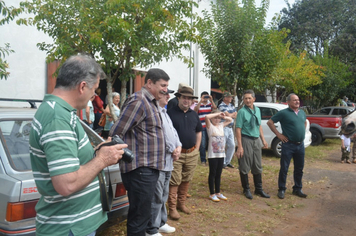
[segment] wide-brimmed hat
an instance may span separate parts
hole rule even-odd
[[[178,91],[184,87],[189,87],[189,85],[184,83],[179,83]]]
[[[229,92],[224,92],[223,95],[223,97],[228,97],[233,95]]]
[[[183,86],[180,91],[180,92],[175,93],[175,96],[179,97],[183,95],[183,96],[190,97],[197,99],[199,98],[196,96],[194,96],[194,91],[191,87]]]

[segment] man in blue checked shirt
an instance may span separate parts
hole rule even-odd
[[[224,131],[226,143],[226,155],[224,161],[224,168],[227,167],[234,168],[234,167],[231,163],[232,158],[234,154],[235,148],[235,144],[234,131],[233,126],[234,128],[234,121],[237,115],[237,113],[235,107],[231,103],[233,98],[230,92],[224,92],[223,95],[223,101],[219,106],[218,108],[220,111],[225,113],[225,115],[231,117],[233,121],[232,121],[230,125],[224,127]]]

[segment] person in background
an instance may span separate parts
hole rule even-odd
[[[209,161],[209,174],[208,181],[210,193],[209,199],[215,202],[219,202],[221,198],[221,200],[228,200],[220,191],[221,175],[223,167],[225,154],[225,144],[224,127],[230,124],[233,118],[225,116],[225,113],[221,112],[221,113],[216,112],[209,114],[205,115],[207,133],[209,137],[208,155]],[[222,124],[221,119],[225,119]]]
[[[346,137],[343,133],[340,137],[341,139],[341,155],[342,153],[341,159],[341,163],[345,163],[351,164],[350,159],[349,161],[351,149],[351,139],[350,137]]]
[[[102,115],[106,115],[106,121],[105,125],[101,134],[102,137],[106,140],[108,137],[109,132],[114,123],[114,122],[110,109],[109,105],[107,105],[104,111],[104,114]],[[116,92],[113,92],[112,95],[112,99],[113,103],[112,106],[112,110],[115,114],[118,118],[120,114],[119,104],[120,100],[120,94]]]
[[[121,109],[121,113],[119,118],[112,127],[109,133],[110,136],[119,135],[132,151],[135,158],[131,163],[120,162],[120,168],[122,180],[128,194],[129,202],[129,207],[127,219],[127,236],[145,236],[148,224],[151,219],[151,212],[153,196],[156,188],[159,175],[159,171],[164,169],[166,161],[165,156],[166,148],[161,116],[160,117],[158,102],[161,98],[165,96],[170,78],[163,70],[156,68],[151,68],[147,73],[145,77],[145,83],[141,90],[134,93],[126,99]]]
[[[230,92],[224,92],[223,95],[223,100],[219,106],[220,111],[225,113],[225,115],[232,118],[232,120],[231,124],[225,127],[224,126],[224,130],[226,145],[226,155],[224,161],[224,168],[227,167],[234,168],[234,167],[231,163],[232,158],[234,154],[235,148],[235,137],[233,128],[234,126],[234,121],[237,115],[236,109],[235,108],[233,104],[231,103],[233,98]]]
[[[173,107],[179,106],[178,105],[178,98],[176,97],[172,98],[174,99],[170,99],[167,105],[167,111],[169,110]],[[190,87],[190,86],[184,83],[179,83],[178,91],[177,92],[179,93],[182,87]]]
[[[354,134],[351,138],[351,139],[353,143],[352,153],[353,163],[355,163],[356,165],[356,134]]]
[[[205,116],[210,113],[217,108],[212,98],[209,94],[209,93],[205,91],[201,93],[201,97],[199,103],[195,106],[194,110],[198,115],[202,125],[203,130],[202,131],[202,138],[199,150],[201,163],[206,166],[206,149],[209,138],[208,137],[206,127]]]
[[[177,132],[182,145],[181,155],[180,155],[179,160],[175,161],[170,182],[168,203],[169,209],[169,215],[171,219],[176,220],[180,219],[180,215],[177,210],[178,209],[186,214],[190,214],[189,208],[185,205],[187,194],[189,187],[189,183],[192,179],[196,168],[199,156],[198,146],[200,148],[202,126],[197,113],[190,109],[190,106],[192,99],[197,98],[194,94],[194,90],[190,87],[183,87],[180,91],[175,94],[179,101],[178,106],[174,107],[167,112],[171,119],[174,127]]]
[[[76,55],[68,58],[59,69],[55,87],[52,94],[46,94],[32,121],[32,127],[29,140],[32,171],[40,198],[36,205],[36,236],[59,235],[64,235],[68,236],[79,235],[93,236],[99,226],[107,220],[107,213],[102,210],[99,182],[97,175],[105,168],[118,162],[124,152],[122,149],[127,147],[126,143],[109,146],[103,146],[96,151],[96,155],[88,137],[83,128],[76,114],[76,110],[81,110],[86,107],[89,100],[94,94],[94,90],[98,87],[100,79],[104,78],[104,73],[98,63],[92,58],[86,55]]]
[[[98,124],[101,117],[104,111],[104,107],[103,106],[104,104],[101,98],[100,97],[101,89],[99,88],[97,88],[95,92],[96,92],[94,100],[92,102],[94,109],[95,119],[93,127],[94,129],[95,130],[100,127]]]
[[[88,103],[85,109],[82,110],[82,119],[89,127],[93,129],[93,125],[95,120],[94,108],[93,107],[92,101],[94,100],[95,96],[96,95],[93,95],[88,102]]]
[[[170,97],[169,94],[175,91],[167,89],[166,95],[159,100],[159,108],[162,119],[163,129],[166,142],[166,163],[164,169],[160,171],[159,176],[152,203],[152,210],[151,219],[149,223],[146,231],[146,235],[154,235],[158,236],[162,233],[171,233],[175,232],[175,228],[168,225],[167,222],[167,210],[165,204],[168,198],[169,190],[169,184],[173,167],[173,162],[179,159],[182,144],[179,140],[178,134],[173,126],[172,122],[166,111],[165,107],[167,104]]]
[[[348,97],[344,96],[342,102],[342,106],[347,107],[348,106],[347,101],[348,103]]]
[[[278,112],[268,120],[267,124],[271,130],[282,142],[282,149],[280,163],[280,168],[278,182],[278,192],[277,196],[281,199],[284,199],[285,195],[287,175],[291,159],[293,158],[294,164],[294,173],[293,171],[294,183],[292,194],[305,199],[308,195],[302,192],[302,181],[304,165],[305,151],[304,143],[305,135],[305,130],[307,125],[305,112],[301,109],[299,109],[300,105],[299,97],[296,94],[292,93],[287,96],[288,108],[281,110]],[[282,134],[277,130],[274,124],[280,122],[282,130]]]
[[[243,97],[244,106],[238,112],[236,120],[236,135],[238,146],[236,153],[239,163],[239,168],[241,183],[243,188],[243,192],[246,198],[251,199],[253,198],[250,191],[248,175],[249,171],[253,174],[253,178],[255,187],[255,194],[265,198],[270,198],[270,196],[263,191],[262,184],[262,147],[267,149],[268,145],[263,134],[263,130],[261,124],[261,116],[260,109],[254,105],[255,98],[255,93],[251,90],[245,90]]]

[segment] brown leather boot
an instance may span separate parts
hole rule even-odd
[[[183,182],[179,185],[178,190],[178,196],[177,209],[187,214],[191,214],[190,210],[185,206],[185,203],[189,186],[189,182]]]
[[[168,199],[169,215],[172,220],[178,220],[180,217],[180,215],[177,210],[177,197],[178,185],[169,185],[169,194]]]

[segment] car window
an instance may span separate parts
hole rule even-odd
[[[321,109],[317,111],[314,113],[312,114],[319,115],[329,115],[331,110],[331,108],[324,108],[322,109]]]
[[[31,169],[30,157],[29,150],[29,135],[31,127],[31,120],[8,120],[4,121],[0,121],[0,134],[2,143],[5,148],[9,158],[9,162],[13,169],[20,171],[32,170]]]
[[[27,171],[32,169],[31,166],[30,156],[29,149],[29,135],[31,127],[31,120],[8,120],[4,121],[0,121],[0,133],[1,141],[7,152],[10,164],[12,168],[18,171]],[[81,122],[83,127],[87,134],[90,140],[93,147],[94,147],[103,142],[103,139],[89,127]]]
[[[339,115],[346,115],[347,114],[347,110],[345,109],[338,109],[339,111]]]
[[[278,112],[278,110],[272,108],[260,107],[259,106],[261,113],[261,119],[264,120],[269,120],[272,116]]]

